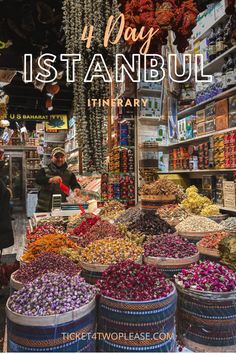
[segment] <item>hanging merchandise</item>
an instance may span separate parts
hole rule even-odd
[[[125,26],[135,28],[139,31],[143,26],[147,29],[152,27],[157,32],[153,38],[152,43],[149,49],[150,53],[160,52],[161,46],[167,43],[168,30],[172,30],[175,34],[176,37],[174,42],[177,46],[177,48],[182,54],[189,45],[188,40],[192,34],[192,30],[196,24],[196,20],[198,12],[195,2],[192,0],[183,1],[169,0],[131,0],[119,0],[122,5],[121,10],[125,16]],[[138,50],[144,47],[144,41],[137,45],[130,39],[130,44],[135,47],[131,49]]]
[[[83,154],[83,172],[90,173],[95,171],[99,172],[104,169],[107,149],[107,143],[106,139],[107,133],[107,120],[108,110],[103,107],[88,107],[87,103],[89,99],[104,99],[109,97],[109,85],[100,78],[95,79],[92,84],[84,82],[85,74],[87,72],[94,54],[102,54],[107,65],[111,67],[115,56],[116,46],[109,46],[104,49],[103,42],[104,33],[108,19],[111,15],[118,17],[119,13],[118,9],[117,0],[112,1],[112,7],[110,0],[101,1],[99,0],[91,0],[85,1],[79,0],[64,0],[63,8],[64,14],[64,29],[66,37],[66,49],[68,54],[78,53],[82,53],[81,58],[80,65],[77,65],[76,72],[76,79],[74,84],[74,99],[73,104],[74,116],[78,118],[78,142]],[[96,27],[96,36],[93,38],[90,49],[86,49],[86,41],[81,40],[83,30],[86,25],[92,25]],[[117,32],[114,30],[113,35]]]

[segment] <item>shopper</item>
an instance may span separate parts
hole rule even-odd
[[[8,189],[2,179],[0,179],[0,258],[1,256],[3,248],[7,248],[13,245],[14,243],[13,231],[11,222],[10,205],[10,193]],[[5,163],[4,158],[4,151],[0,149],[0,169],[4,168]]]
[[[62,198],[62,202],[66,201],[67,194],[63,192],[61,184],[62,183],[67,187],[71,188],[78,197],[81,192],[81,188],[79,184],[76,179],[76,176],[72,172],[68,170],[67,165],[65,161],[65,152],[63,148],[58,147],[53,149],[51,157],[51,163],[46,167],[41,169],[38,173],[36,178],[36,182],[40,187],[38,198],[37,212],[50,212],[52,207],[52,198],[53,194],[61,194]]]

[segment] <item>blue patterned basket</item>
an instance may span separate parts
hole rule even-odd
[[[174,288],[173,292],[166,297],[161,299],[151,301],[139,302],[133,302],[117,300],[107,297],[101,296],[99,303],[98,316],[98,352],[174,352],[176,348],[175,323],[175,316],[177,297],[176,289]]]
[[[182,288],[181,286],[177,284],[178,296],[177,326],[179,335],[184,345],[192,351],[205,352],[236,352],[236,291],[225,293],[202,292]]]
[[[71,311],[64,314],[38,317],[21,315],[11,311],[7,303],[6,307],[7,321],[7,326],[8,352],[90,352],[95,351],[95,341],[92,335],[95,331],[96,319],[96,303],[95,299],[88,304],[77,310]]]

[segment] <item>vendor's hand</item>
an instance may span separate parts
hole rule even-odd
[[[75,196],[80,196],[81,194],[81,189],[79,188],[75,188],[73,192],[77,195]]]
[[[50,178],[49,181],[50,184],[60,184],[62,182],[62,178],[60,176],[57,176]]]

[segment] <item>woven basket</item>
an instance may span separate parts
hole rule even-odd
[[[126,301],[118,300],[105,296],[101,296],[99,301],[98,324],[98,332],[108,337],[100,336],[98,343],[98,352],[176,352],[175,322],[176,300],[177,300],[175,288],[167,297],[155,300],[139,302],[137,301]],[[136,338],[131,337],[135,334]],[[141,332],[143,336],[141,339]]]
[[[92,301],[78,309],[61,314],[46,316],[28,316],[19,314],[12,311],[9,307],[9,299],[6,306],[7,324],[8,352],[91,352],[95,352],[95,341],[91,335],[95,332],[96,316],[96,303],[95,298]],[[85,335],[84,340],[74,336],[72,338],[63,336],[63,333],[73,334],[82,333]]]
[[[149,257],[144,257],[144,263],[154,265],[158,267],[167,277],[172,277],[183,269],[188,267],[199,260],[199,252],[194,255],[189,257],[174,259],[176,258],[158,257],[153,257],[147,256]]]
[[[236,309],[235,307],[236,291],[224,293],[205,292],[188,289],[184,289],[180,284],[176,284],[178,295],[178,301],[177,322],[178,334],[185,347],[186,347],[192,351],[211,352],[236,352]]]
[[[207,256],[218,258],[220,258],[220,255],[218,250],[216,249],[212,249],[204,247],[200,245],[200,243],[199,241],[196,245],[198,249],[199,253]]]
[[[176,197],[173,195],[165,196],[164,194],[163,196],[157,195],[142,195],[141,198],[141,209],[144,210],[154,210],[156,211],[159,207],[163,205],[175,203],[176,201]]]
[[[212,232],[210,231],[208,232],[190,232],[192,233],[188,232],[178,232],[178,235],[185,238],[189,240],[196,241],[196,242],[201,240],[203,236],[212,234]]]
[[[15,278],[15,274],[18,272],[16,271],[11,274],[10,283],[10,291],[11,295],[14,291],[20,290],[24,285],[23,283],[18,281]]]

